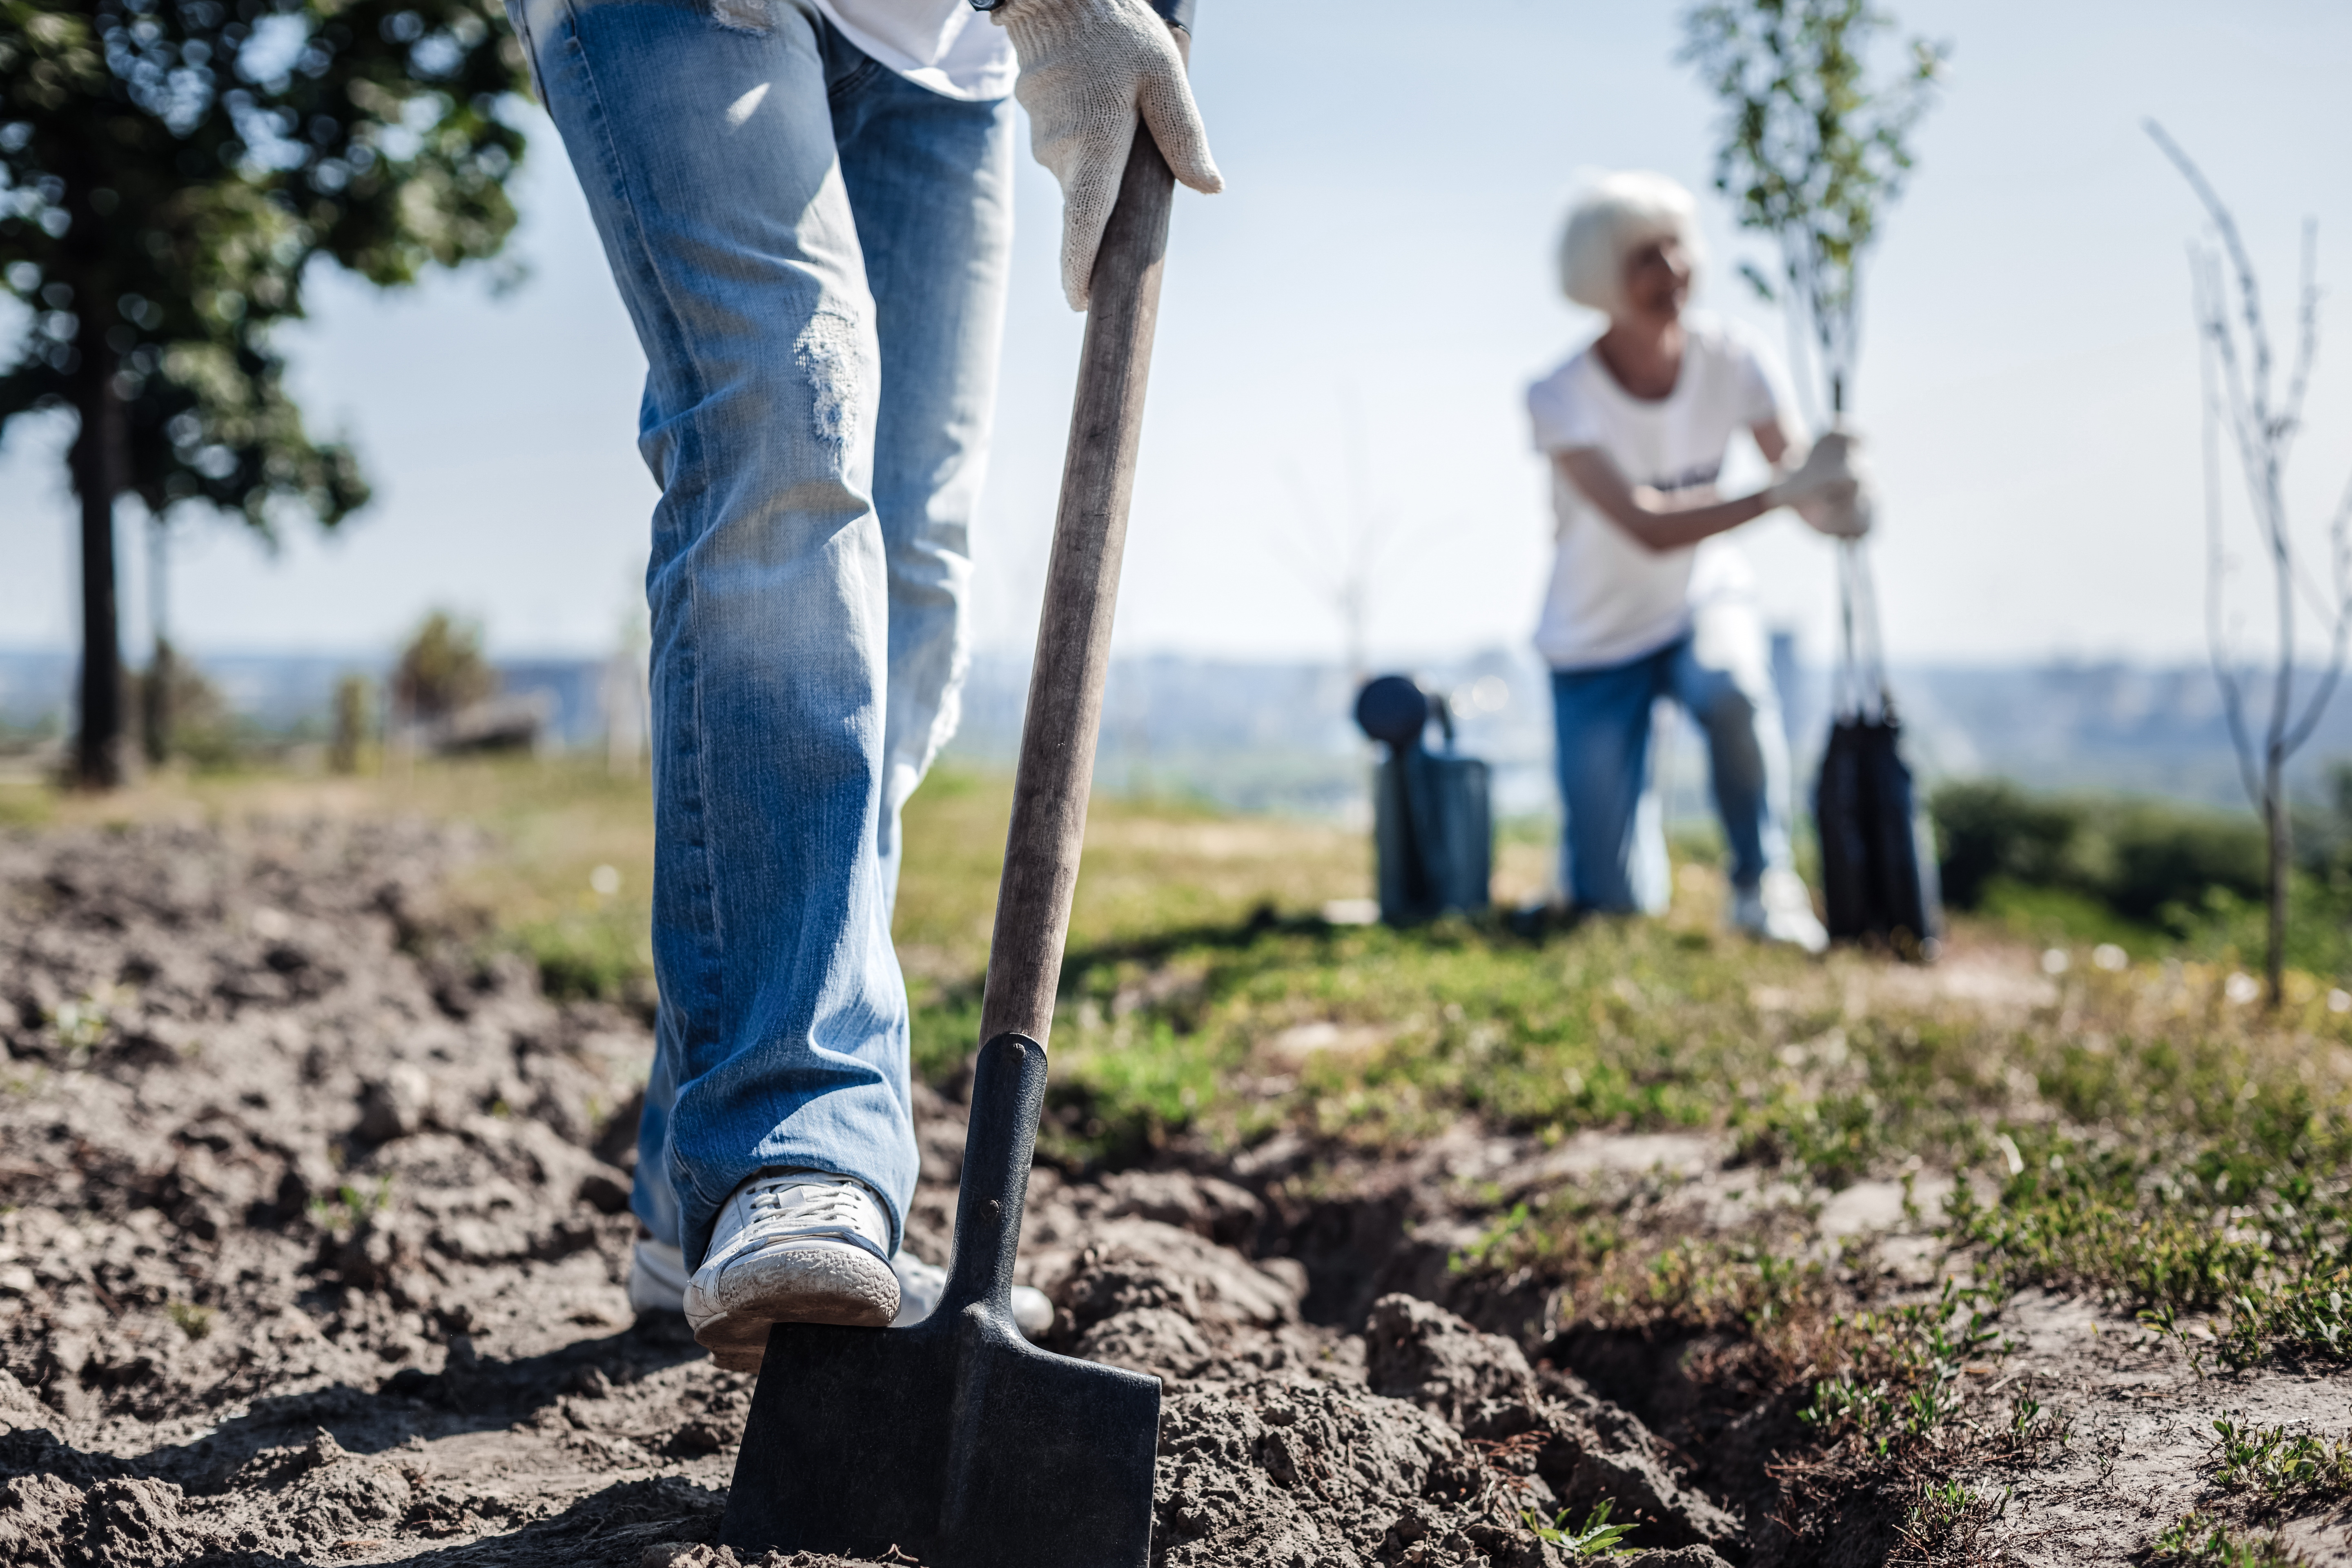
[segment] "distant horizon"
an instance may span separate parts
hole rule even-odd
[[[1886,668],[1936,671],[2121,668],[2152,670],[2211,669],[2209,657],[2139,657],[2129,653],[2095,656],[2058,651],[2039,655],[1889,658]],[[268,646],[186,643],[173,641],[176,656],[195,659],[352,660],[388,663],[398,656],[399,644]],[[1344,656],[1292,655],[1286,652],[1121,647],[1112,656],[1117,663],[1173,658],[1205,664],[1340,668],[1348,662]],[[1367,661],[1375,670],[1464,662],[1497,654],[1535,658],[1532,646],[1496,642],[1381,654]],[[602,662],[620,650],[562,646],[505,647],[487,638],[483,656],[491,663]],[[0,658],[79,658],[77,645],[0,642]],[[1007,644],[974,647],[973,658],[1030,658],[1029,647]],[[1805,655],[1801,640],[1797,662],[1802,669],[1832,668],[1833,658]],[[124,647],[126,667],[142,668],[149,649],[141,643]],[[2347,667],[2341,700],[2352,703],[2352,667]],[[2298,674],[2315,671],[2322,667],[2307,661],[2297,664]],[[2268,668],[2266,658],[2241,667],[2251,669]]]

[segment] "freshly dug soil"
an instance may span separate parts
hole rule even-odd
[[[675,1318],[634,1319],[625,1303],[629,1134],[651,1044],[644,1021],[610,1006],[551,1005],[526,964],[492,954],[435,892],[474,847],[461,831],[411,824],[309,823],[65,833],[0,839],[0,1035],[8,1053],[0,1131],[0,1561],[30,1565],[305,1563],[724,1563],[713,1538],[753,1380],[715,1370]],[[1305,1321],[1316,1281],[1296,1258],[1248,1255],[1285,1228],[1247,1184],[1193,1171],[1138,1172],[1074,1184],[1041,1169],[1034,1181],[1024,1266],[1060,1308],[1052,1346],[1165,1377],[1154,1556],[1169,1565],[1545,1563],[1558,1559],[1527,1520],[1607,1495],[1646,1523],[1643,1545],[1743,1548],[1738,1523],[1679,1480],[1673,1460],[1633,1417],[1430,1303],[1395,1295],[1349,1324]],[[909,1226],[916,1251],[943,1258],[962,1142],[961,1109],[925,1090],[919,1115],[925,1179]]]

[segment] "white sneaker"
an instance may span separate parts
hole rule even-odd
[[[681,1248],[642,1236],[635,1241],[627,1289],[630,1306],[637,1313],[661,1312],[682,1313],[689,1277]]]
[[[760,1367],[771,1325],[782,1321],[816,1322],[855,1327],[887,1328],[900,1309],[900,1285],[887,1260],[888,1224],[880,1202],[863,1183],[825,1173],[803,1171],[753,1178],[736,1190],[720,1211],[709,1250],[684,1289],[684,1310],[696,1338],[725,1370],[751,1371]]]
[[[903,1249],[891,1262],[901,1286],[900,1306],[893,1327],[908,1328],[926,1321],[936,1309],[948,1279],[945,1268],[926,1263]],[[1017,1285],[1011,1290],[1011,1311],[1015,1326],[1025,1339],[1034,1341],[1051,1330],[1055,1311],[1048,1297],[1033,1287]]]
[[[1822,953],[1829,944],[1827,934],[1813,910],[1811,896],[1801,879],[1792,870],[1776,869],[1766,871],[1758,889],[1734,889],[1728,924],[1760,940],[1794,945],[1810,954]]]

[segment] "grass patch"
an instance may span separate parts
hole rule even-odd
[[[2115,945],[2130,956],[2144,959],[2170,952],[2177,947],[2177,936],[2158,927],[2124,918],[2093,896],[2075,889],[2039,886],[1999,877],[1985,885],[1977,913],[1988,925],[2010,937],[2046,949]]]
[[[1522,1511],[1522,1520],[1532,1533],[1564,1554],[1570,1561],[1602,1561],[1633,1555],[1637,1549],[1626,1543],[1635,1526],[1610,1521],[1613,1500],[1603,1500],[1593,1506],[1580,1527],[1569,1524],[1570,1513],[1564,1509],[1548,1523],[1533,1512]]]
[[[653,999],[652,953],[646,919],[637,908],[579,910],[509,927],[505,937],[534,963],[546,994],[557,1000],[599,1000],[636,1003],[648,1012]]]
[[[191,1342],[207,1338],[214,1327],[218,1315],[216,1309],[175,1300],[166,1303],[167,1317]]]
[[[365,1186],[342,1184],[332,1196],[315,1195],[307,1205],[308,1217],[320,1230],[339,1238],[352,1235],[362,1222],[389,1207],[392,1201],[393,1179],[388,1173],[372,1185]]]
[[[2184,1514],[2159,1534],[2154,1548],[2158,1563],[2198,1568],[2307,1568],[2307,1561],[2293,1552],[2282,1538],[2239,1532],[2221,1518],[2200,1510]]]
[[[2009,1125],[1997,1197],[1980,1198],[1967,1182],[1954,1191],[1947,1210],[1953,1238],[1979,1249],[1980,1269],[2008,1282],[2092,1290],[2138,1314],[2155,1331],[2179,1338],[2199,1369],[2210,1356],[2241,1368],[2279,1352],[2337,1362],[2352,1358],[2352,1125],[2340,1084],[2323,1090],[2301,1075],[2262,1069],[2243,1044],[2205,1039],[2086,1052],[2063,1047],[2051,1098],[2076,1115],[2063,1121]],[[2195,1313],[2211,1317],[2192,1338],[2183,1321]]]
[[[1057,1081],[1075,1125],[1149,1126],[1157,1139],[1190,1131],[1229,1148],[1285,1122],[1333,1143],[1370,1151],[1417,1142],[1465,1114],[1552,1138],[1585,1126],[1710,1126],[1722,1112],[1725,1082],[1774,1071],[1770,1054],[1756,1050],[1748,986],[1759,972],[1800,974],[1803,962],[1699,931],[1645,922],[1591,922],[1570,934],[1529,942],[1491,923],[1446,921],[1409,933],[1262,917],[1230,929],[1175,932],[1163,942],[1072,951],[1055,1038]],[[1096,1141],[1091,1157],[1117,1158],[1117,1142]]]
[[[2248,1492],[2273,1507],[2294,1503],[2331,1504],[2352,1499],[2352,1438],[2329,1440],[2314,1434],[2290,1432],[2284,1427],[2242,1425],[2224,1417],[2214,1420],[2214,1479],[2226,1489]]]
[[[2214,1437],[2208,1461],[2214,1484],[2230,1497],[2219,1506],[2182,1514],[2158,1536],[2154,1548],[2157,1562],[2206,1568],[2305,1568],[2307,1560],[2293,1551],[2280,1535],[2258,1533],[2260,1527],[2293,1511],[2333,1509],[2352,1499],[2352,1438],[2336,1439],[2221,1417],[2210,1423]]]
[[[1872,1457],[1884,1460],[1935,1442],[1962,1411],[1962,1379],[1971,1367],[2000,1353],[2005,1345],[1993,1321],[2000,1306],[1999,1291],[1947,1279],[1937,1300],[1874,1311],[1835,1317],[1825,1342],[1845,1362],[1845,1370],[1817,1381],[1811,1402],[1798,1413],[1800,1421],[1827,1436],[1853,1436]]]

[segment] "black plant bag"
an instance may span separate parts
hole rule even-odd
[[[1910,771],[1900,755],[1901,729],[1886,683],[1878,642],[1874,596],[1858,541],[1840,545],[1843,637],[1835,693],[1835,710],[1815,796],[1827,929],[1832,940],[1889,945],[1900,957],[1919,963],[1934,958],[1943,925],[1936,862]]]

